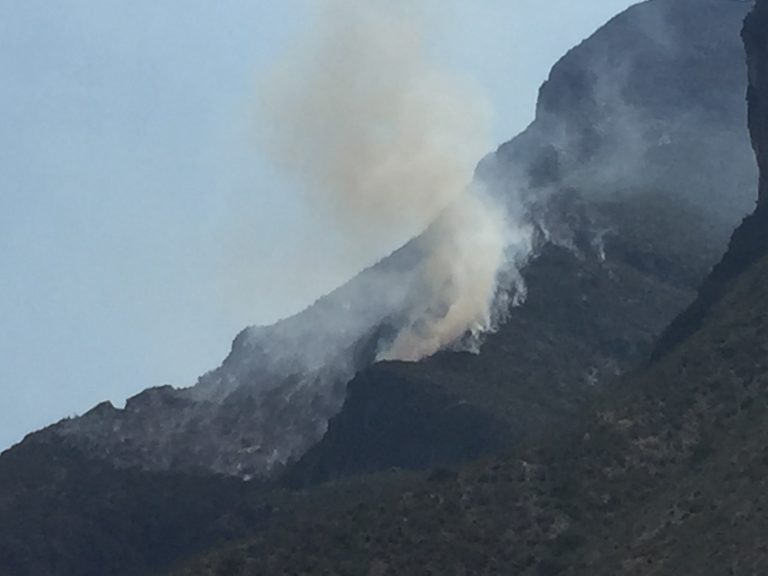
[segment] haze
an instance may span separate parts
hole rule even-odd
[[[0,214],[0,449],[20,439],[26,433],[109,398],[117,404],[145,387],[167,383],[185,387],[222,360],[235,334],[246,325],[267,323],[301,309],[395,246],[375,243],[342,260],[332,248],[339,238],[313,219],[312,209],[260,154],[254,104],[260,82],[280,55],[291,50],[305,25],[311,2],[156,2],[0,0],[0,172],[3,176]],[[484,93],[492,109],[492,141],[499,144],[521,130],[532,119],[537,89],[558,57],[632,2],[616,0],[595,0],[587,4],[558,0],[544,3],[531,0],[429,3],[419,3],[419,16],[432,15],[426,26],[433,58]]]

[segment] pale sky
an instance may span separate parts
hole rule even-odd
[[[289,184],[270,167],[254,144],[256,89],[278,57],[297,48],[312,0],[223,0],[0,0],[0,391],[0,451],[36,429],[110,399],[117,405],[144,388],[164,384],[187,386],[221,362],[237,332],[249,324],[268,323],[295,312],[353,275],[362,262],[341,262],[329,256],[302,258],[302,270],[285,264],[297,255],[323,246],[324,231],[317,228]],[[430,51],[442,66],[468,78],[491,101],[494,147],[518,133],[532,120],[537,91],[555,60],[632,2],[625,0],[476,0],[442,0],[428,26]]]

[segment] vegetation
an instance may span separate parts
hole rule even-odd
[[[764,478],[768,477],[768,295],[762,286],[768,274],[768,258],[764,258],[734,283],[700,331],[674,353],[648,370],[628,378],[591,408],[591,419],[582,432],[558,438],[542,448],[472,463],[453,471],[444,469],[415,476],[398,472],[331,483],[293,499],[281,521],[239,544],[214,552],[174,572],[175,576],[315,574],[450,574],[597,575],[762,574],[768,569],[768,514]]]
[[[618,218],[611,202],[584,203],[576,190],[550,205],[571,231],[592,230],[606,216],[615,228],[598,237],[574,233],[571,246],[543,244],[543,256],[529,267],[530,301],[487,344],[482,355],[442,354],[416,365],[387,363],[360,374],[352,384],[346,409],[333,422],[323,442],[285,476],[292,486],[245,482],[201,472],[150,472],[108,464],[109,454],[89,452],[49,430],[33,435],[0,457],[0,576],[289,576],[494,576],[678,576],[755,575],[768,573],[768,295],[768,218],[764,178],[759,209],[735,234],[727,254],[700,292],[699,297],[659,344],[654,362],[616,380],[606,378],[644,359],[665,318],[684,305],[709,256],[690,259],[690,253],[713,245],[700,242],[685,205],[664,217],[654,195],[624,197]],[[753,59],[765,48],[768,2],[760,0],[745,37]],[[755,85],[749,90],[753,119],[765,102]],[[698,3],[703,11],[729,11],[732,3]],[[752,74],[763,74],[768,57],[751,63]],[[556,157],[539,176],[552,177],[559,165]],[[672,238],[666,231],[684,222],[690,224]],[[758,154],[768,149],[755,126]],[[158,391],[149,395],[164,402],[168,394]],[[609,386],[593,387],[597,375]],[[383,377],[393,387],[375,385]],[[429,469],[408,472],[397,466]],[[550,99],[562,94],[548,87]]]

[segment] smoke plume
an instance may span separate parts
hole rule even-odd
[[[486,132],[488,116],[484,101],[465,84],[431,63],[422,26],[398,7],[398,3],[369,0],[329,0],[317,5],[316,21],[294,51],[282,62],[262,92],[264,145],[273,162],[300,184],[315,213],[344,238],[340,258],[358,249],[380,254],[427,230],[424,241],[427,248],[420,272],[424,305],[405,311],[398,332],[389,346],[379,352],[379,358],[417,360],[469,334],[478,334],[490,328],[493,321],[491,310],[510,237],[503,210],[472,179],[476,162],[489,147]]]

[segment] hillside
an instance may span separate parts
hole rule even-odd
[[[303,493],[285,520],[243,544],[220,550],[173,573],[180,576],[259,574],[426,574],[615,575],[764,574],[768,569],[768,522],[765,480],[768,473],[768,296],[768,239],[763,235],[744,242],[750,230],[768,229],[768,219],[760,208],[737,230],[726,254],[699,294],[706,303],[691,306],[702,314],[698,327],[649,367],[620,380],[593,403],[581,428],[569,434],[554,432],[536,448],[405,479],[398,473],[352,478]],[[768,145],[760,118],[768,97],[763,78],[768,78],[768,2],[759,1],[744,30],[750,68],[750,125],[760,166]],[[401,486],[399,494],[383,495],[379,485]],[[758,205],[764,205],[766,190],[760,186]]]
[[[528,294],[476,353],[451,349],[417,363],[375,362],[378,343],[392,336],[402,306],[420,306],[408,280],[420,261],[419,238],[299,315],[271,327],[246,329],[223,364],[190,389],[157,388],[140,393],[121,411],[108,404],[34,434],[0,456],[0,576],[74,576],[166,574],[177,576],[305,575],[596,575],[763,574],[768,562],[765,509],[768,318],[766,216],[761,208],[738,229],[715,272],[696,290],[725,248],[730,231],[753,204],[756,187],[764,206],[765,180],[758,186],[746,124],[744,55],[739,33],[748,3],[713,0],[650,0],[619,16],[559,61],[542,91],[537,119],[528,130],[482,162],[477,174],[513,203],[522,198],[536,235],[536,250],[523,272]],[[753,143],[762,167],[768,145],[762,130],[768,6],[761,0],[743,36],[749,52],[749,104]],[[687,305],[697,322],[648,363],[658,335]],[[617,162],[628,106],[635,122],[654,127],[620,154],[622,161],[611,178],[597,168]],[[620,72],[626,82],[608,98],[601,87]],[[366,316],[365,299],[382,297],[386,304]],[[680,109],[691,112],[694,122],[679,122]],[[702,147],[715,147],[723,156],[706,156]]]
[[[481,162],[478,173],[510,199],[524,190],[539,233],[539,248],[522,273],[529,291],[524,305],[510,309],[507,321],[486,340],[479,355],[444,353],[415,364],[376,365],[357,374],[349,387],[349,396],[341,413],[330,421],[328,432],[289,473],[289,482],[303,484],[358,472],[439,465],[532,441],[543,432],[568,431],[590,399],[620,374],[644,364],[662,330],[693,300],[693,292],[718,258],[734,220],[754,206],[755,168],[746,125],[743,49],[738,31],[749,7],[729,2],[644,2],[618,16],[556,64],[541,91],[536,119],[527,130]]]
[[[768,469],[766,416],[768,412],[768,295],[763,287],[768,269],[767,255],[737,279],[697,334],[653,368],[624,380],[612,393],[594,405],[591,418],[578,433],[554,436],[543,448],[416,476],[397,473],[355,478],[299,494],[284,518],[246,543],[223,550],[173,574],[188,576],[231,574],[446,574],[599,575],[762,574],[768,567],[766,496],[763,483]]]
[[[739,32],[748,5],[717,0],[650,0],[617,17],[558,62],[541,92],[537,117],[530,128],[481,162],[477,175],[508,207],[511,215],[535,227],[535,250],[522,270],[528,299],[520,308],[510,307],[497,335],[490,336],[477,359],[464,354],[444,355],[417,366],[401,366],[412,386],[423,389],[424,380],[444,382],[449,397],[463,401],[478,394],[463,394],[473,374],[494,373],[485,401],[484,416],[507,426],[510,414],[531,414],[526,422],[515,416],[515,436],[544,428],[579,409],[591,389],[644,362],[658,333],[693,299],[697,285],[720,256],[735,225],[752,209],[756,175],[746,127],[746,75]],[[440,306],[422,286],[424,237],[419,237],[299,314],[268,327],[252,327],[240,333],[224,363],[189,389],[156,388],[131,398],[123,411],[106,404],[82,417],[60,423],[48,432],[66,437],[67,443],[121,466],[163,471],[204,469],[245,478],[276,475],[324,436],[328,420],[342,408],[350,378],[373,363],[380,349],[397,334],[404,320]],[[504,391],[503,414],[487,413],[497,405],[490,388]],[[509,396],[509,389],[519,390],[520,399]],[[440,451],[431,444],[426,453]]]

